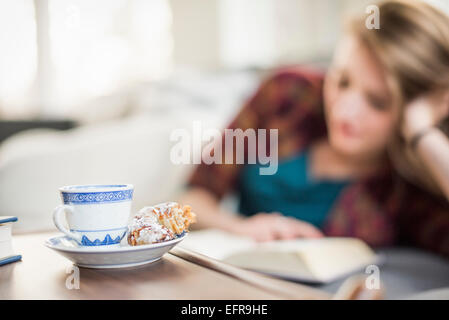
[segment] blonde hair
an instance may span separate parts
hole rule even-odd
[[[352,19],[347,26],[347,31],[368,46],[379,59],[387,72],[388,83],[391,88],[397,104],[403,109],[406,104],[418,96],[438,89],[449,90],[449,17],[441,11],[422,1],[402,1],[398,0],[379,3],[380,29],[368,29],[365,25],[365,18]],[[401,137],[399,129],[389,148],[391,159],[398,172],[411,181],[419,184],[432,191],[439,192],[439,189],[414,152],[406,144]],[[449,119],[444,119],[440,126],[445,133],[449,134]]]

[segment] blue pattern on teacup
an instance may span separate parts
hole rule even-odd
[[[129,186],[125,184],[115,185],[112,184],[106,185],[97,184],[99,185],[92,184],[94,185],[76,185],[63,187],[63,189],[71,190],[82,189],[89,189],[108,188],[125,188]]]
[[[70,229],[70,232],[80,233],[82,237],[78,244],[85,246],[99,246],[116,244],[120,243],[125,236],[128,231],[128,226],[124,227],[100,230],[78,230]]]
[[[62,192],[62,195],[64,204],[80,204],[101,203],[116,202],[127,201],[132,200],[133,190],[126,190],[103,192],[92,192],[84,193]]]

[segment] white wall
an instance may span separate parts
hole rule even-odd
[[[174,51],[173,58],[176,65],[213,69],[220,66],[219,49],[218,0],[170,0],[173,20],[172,28],[174,45]]]
[[[340,26],[345,15],[354,11],[364,13],[365,6],[377,0],[217,0],[170,0],[173,19],[174,58],[176,65],[204,68],[226,68],[271,67],[277,65],[330,59],[333,49],[341,31]]]

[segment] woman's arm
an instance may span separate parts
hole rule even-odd
[[[228,231],[232,231],[234,225],[239,223],[242,219],[235,215],[220,208],[218,199],[210,192],[203,188],[197,187],[193,187],[188,190],[180,197],[179,202],[189,204],[198,216],[198,220],[195,226],[198,228],[219,228]]]
[[[443,119],[448,117],[449,109],[449,92],[435,92],[430,95],[417,98],[406,107],[404,115],[404,135],[406,140],[410,142],[415,151],[434,179],[438,184],[449,201],[449,139],[442,131],[436,128],[436,124]]]
[[[438,184],[446,197],[449,201],[449,139],[442,131],[435,128],[430,130],[424,134],[424,136],[420,138],[416,145],[415,150],[427,168],[434,179]]]
[[[214,228],[221,229],[236,234],[250,237],[258,241],[268,241],[278,239],[292,239],[300,237],[315,238],[324,236],[319,229],[308,223],[292,218],[286,217],[277,212],[269,213],[259,213],[248,218],[243,217],[224,210],[220,207],[218,199],[210,192],[203,188],[197,187],[193,187],[180,197],[179,202],[191,205],[198,217],[197,227],[202,228]]]
[[[436,127],[439,122],[448,117],[449,105],[449,93],[435,92],[430,95],[419,97],[406,106],[404,112],[403,134],[406,139],[427,170],[444,194],[446,199],[449,200],[449,139],[441,130]],[[439,197],[433,197],[414,187],[413,191],[407,197],[398,220],[402,228],[401,233],[408,240],[418,246],[449,256],[449,214],[447,202]]]

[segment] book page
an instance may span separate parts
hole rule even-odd
[[[187,238],[178,245],[181,247],[192,250],[218,260],[223,260],[228,256],[237,252],[247,250],[254,247],[257,244],[252,239],[235,235],[216,229],[205,229],[207,230],[194,231],[190,232]]]
[[[0,259],[13,255],[13,250],[11,241],[10,240],[8,241],[4,241],[0,242]]]
[[[5,241],[7,241],[11,239],[11,228],[12,224],[10,223],[6,223],[4,224],[0,224],[0,242]]]

